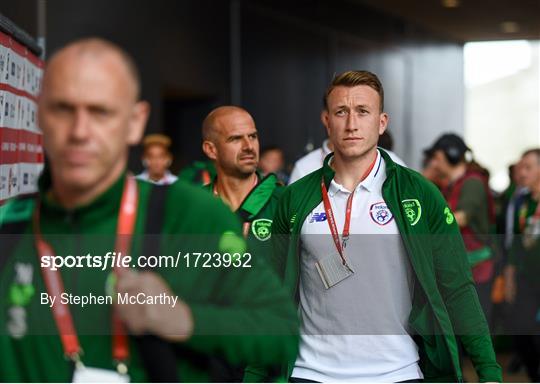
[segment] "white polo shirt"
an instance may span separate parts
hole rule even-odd
[[[333,241],[322,202],[306,217],[301,230],[301,258],[299,294],[300,299],[301,335],[300,348],[292,376],[322,382],[395,382],[423,378],[419,365],[418,349],[410,334],[408,319],[412,306],[413,274],[403,244],[393,217],[382,197],[382,186],[386,178],[386,169],[384,161],[378,151],[375,166],[365,180],[359,184],[353,197],[350,230],[351,235],[345,250],[345,257],[355,273],[328,289],[324,285],[315,264],[328,257],[339,257]],[[346,204],[350,192],[332,180],[328,192],[338,230],[341,235],[344,224]]]
[[[288,184],[291,184],[299,179],[321,167],[325,158],[331,151],[328,146],[329,140],[325,139],[321,147],[314,150],[310,152],[295,162],[293,169],[289,178]]]
[[[155,180],[150,179],[149,174],[147,171],[143,171],[143,172],[136,176],[137,179],[149,182],[158,185],[168,185],[172,184],[177,181],[178,177],[174,175],[168,170],[167,170],[162,178],[158,181],[153,181]]]

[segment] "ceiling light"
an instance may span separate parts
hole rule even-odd
[[[460,6],[460,1],[458,0],[441,0],[443,7],[450,8],[456,8]]]
[[[520,29],[519,24],[515,22],[511,21],[505,21],[500,24],[500,28],[502,32],[507,33],[515,33],[519,31]]]

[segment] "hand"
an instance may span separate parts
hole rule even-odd
[[[176,302],[172,304],[167,302],[143,303],[138,302],[127,304],[116,303],[116,308],[121,318],[133,334],[139,335],[145,333],[149,333],[173,342],[185,341],[190,337],[193,331],[193,320],[190,308],[173,293],[163,279],[156,273],[147,271],[139,272],[131,270],[125,270],[119,274],[116,288],[119,296],[126,294],[130,297],[137,297],[142,299],[158,297],[162,294],[173,299],[177,298]]]
[[[459,227],[462,228],[468,225],[468,219],[467,215],[465,211],[456,211],[455,213],[454,211],[454,216]]]

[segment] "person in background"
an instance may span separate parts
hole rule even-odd
[[[529,190],[516,202],[513,216],[514,222],[514,235],[505,272],[506,290],[506,299],[511,307],[511,317],[510,321],[516,349],[531,381],[540,382],[540,235],[540,147],[526,151],[522,156],[518,170],[520,183]]]
[[[145,136],[142,143],[143,147],[142,163],[145,169],[141,174],[137,175],[137,179],[148,181],[154,184],[161,185],[168,185],[173,183],[178,179],[169,170],[169,168],[172,163],[173,157],[170,151],[171,139],[165,135],[161,134],[150,134]]]
[[[191,184],[199,186],[204,186],[210,184],[215,177],[216,173],[215,167],[211,160],[206,160],[202,161],[198,160],[181,169],[178,175],[178,179],[182,180]]]
[[[329,139],[325,139],[322,144],[322,146],[308,153],[301,158],[295,162],[294,166],[288,181],[288,184],[291,184],[308,174],[318,169],[322,166],[324,158],[333,151],[333,146]]]
[[[528,193],[529,189],[526,184],[527,173],[522,171],[523,163],[523,159],[520,159],[513,167],[509,167],[509,174],[511,182],[509,186],[501,195],[501,217],[499,220],[500,233],[504,233],[504,249],[508,252],[511,248],[515,231],[514,226],[515,222],[514,218],[517,205],[520,206],[523,200]]]
[[[394,152],[393,153],[394,142],[393,138],[391,134],[387,128],[380,136],[378,142],[378,146],[386,150],[386,151],[395,163],[400,164],[398,165],[406,166],[405,162]]]
[[[427,152],[431,153],[434,170],[448,180],[448,185],[443,189],[443,193],[453,213],[458,224],[466,246],[468,259],[471,266],[478,293],[486,318],[490,319],[492,306],[491,297],[491,291],[495,268],[494,259],[494,253],[489,235],[493,230],[495,219],[494,202],[488,184],[488,180],[483,172],[478,172],[478,166],[471,166],[471,151],[460,136],[453,134],[443,134]]]
[[[522,162],[521,159],[508,167],[509,185],[498,197],[497,234],[501,235],[498,242],[499,247],[502,251],[502,258],[499,268],[499,275],[497,278],[500,284],[494,286],[493,302],[499,304],[495,310],[495,320],[499,322],[504,329],[512,329],[513,315],[508,311],[509,307],[509,303],[507,303],[507,289],[513,282],[508,282],[505,276],[507,269],[514,236],[515,208],[520,205],[528,190],[525,186],[520,168]],[[514,340],[513,347],[513,354],[507,366],[508,373],[517,373],[523,365],[520,357],[520,353],[518,349],[519,341]]]
[[[279,178],[277,179],[285,185],[289,182],[288,181],[289,177],[285,171],[285,155],[282,149],[276,146],[271,146],[262,148],[259,163],[259,168],[263,176],[265,176],[271,173],[275,174]]]
[[[264,176],[257,172],[257,167],[259,163],[259,144],[258,133],[253,118],[245,109],[234,106],[221,106],[211,111],[206,117],[202,125],[203,151],[214,164],[216,171],[216,175],[212,181],[203,188],[225,202],[244,224],[244,236],[251,240],[255,239],[260,244],[269,244],[268,240],[271,236],[271,226],[276,205],[284,188],[277,179],[276,175],[271,173]]]
[[[259,142],[258,133],[253,118],[245,109],[234,106],[222,106],[213,110],[207,115],[202,124],[202,148],[207,157],[214,163],[217,173],[214,179],[203,188],[214,196],[227,204],[243,223],[243,233],[253,254],[253,259],[261,259],[269,263],[273,263],[271,240],[274,215],[278,201],[285,188],[277,179],[276,174],[270,173],[264,176],[257,172],[257,168],[259,161]],[[238,381],[244,377],[244,381],[251,381],[258,377],[261,367],[256,364],[248,367],[230,367],[222,381]],[[274,380],[275,368],[268,371],[264,370],[264,381]]]
[[[427,179],[432,182],[442,191],[448,185],[448,181],[446,177],[440,173],[434,165],[432,152],[428,151],[424,151],[424,158],[422,162],[422,167],[421,174]]]

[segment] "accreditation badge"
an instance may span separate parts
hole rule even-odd
[[[321,260],[316,263],[316,267],[319,274],[326,289],[329,289],[354,274],[354,272],[348,264],[344,264],[339,254],[335,253]]]
[[[99,368],[87,367],[81,364],[76,364],[76,369],[75,367],[72,383],[126,383],[130,382],[129,375],[120,373],[112,370],[101,369]]]
[[[523,238],[523,245],[525,249],[529,249],[533,247],[537,242],[540,237],[540,218],[536,217],[530,217],[524,231]]]

